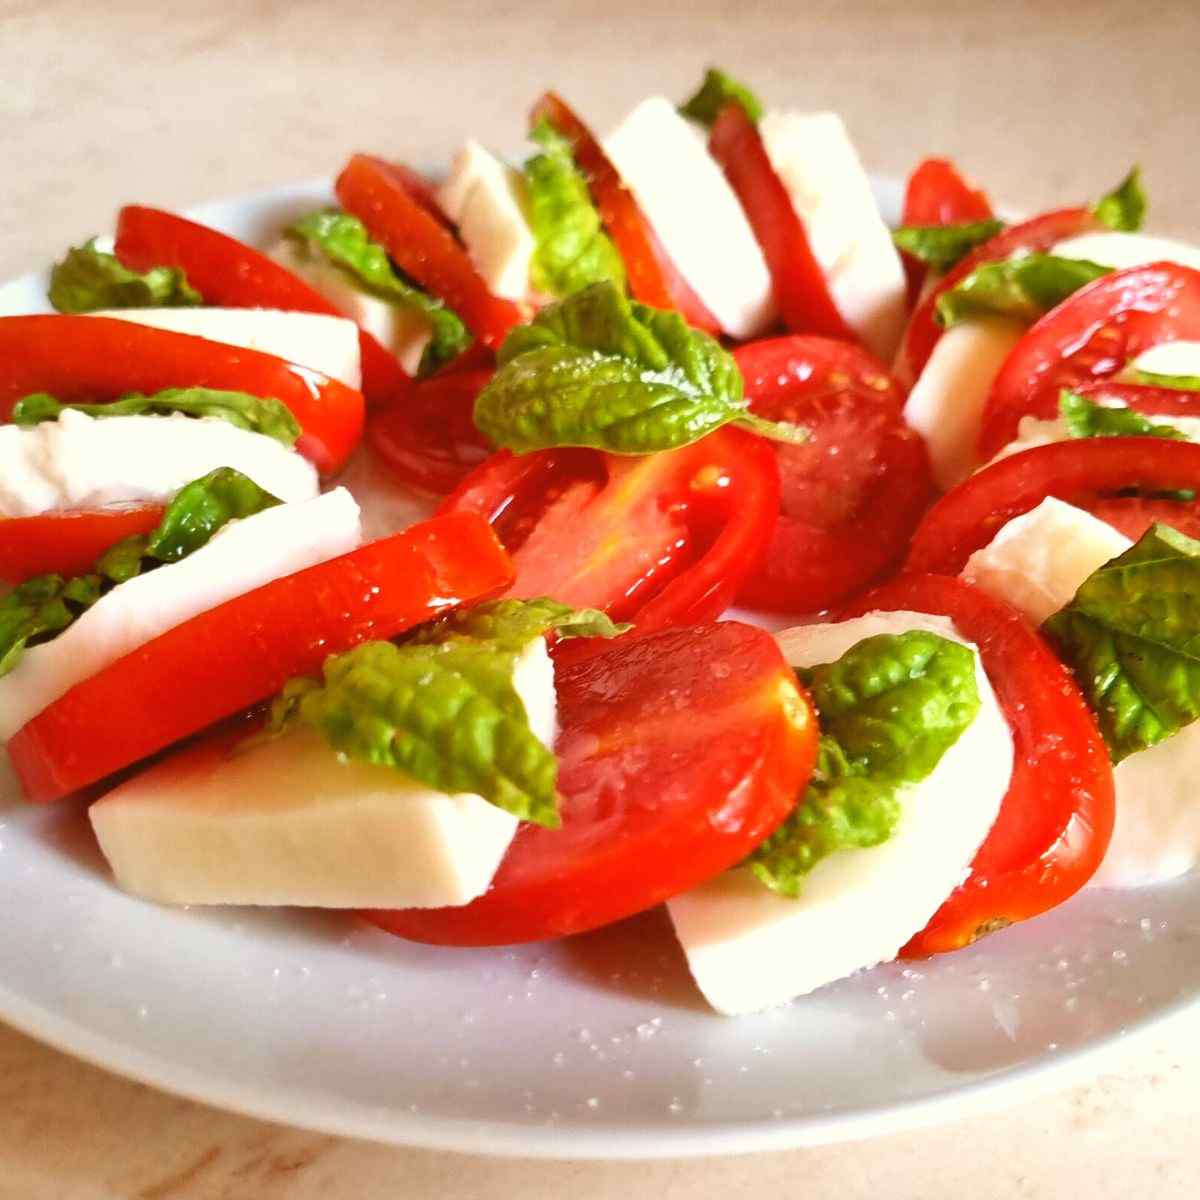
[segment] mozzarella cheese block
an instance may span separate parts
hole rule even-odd
[[[820,861],[808,875],[799,898],[784,897],[768,889],[746,868],[735,869],[667,903],[692,973],[711,1006],[730,1016],[776,1006],[856,971],[890,959],[923,927],[953,890],[968,876],[972,859],[995,820],[1012,771],[1013,743],[1009,728],[977,656],[976,675],[981,704],[977,716],[926,779],[903,790],[901,819],[889,840],[874,848],[841,850]],[[798,627],[777,635],[786,657],[796,667],[832,662],[865,637],[921,629],[968,645],[945,617],[903,612],[871,614],[841,623]]]
[[[464,904],[485,892],[519,824],[516,818],[475,795],[440,793],[388,767],[342,760],[316,732],[300,731],[235,752],[229,740],[207,742],[169,758],[124,784],[92,806],[89,817],[120,887],[159,902],[187,904],[299,905],[329,907],[426,907]],[[533,732],[551,746],[557,729],[553,667],[540,637],[522,654],[512,680],[524,702]]]
[[[411,307],[391,303],[372,294],[356,282],[353,276],[316,251],[310,251],[294,239],[285,236],[269,252],[269,256],[306,282],[332,305],[396,356],[408,374],[415,375],[432,334],[432,327],[427,317]]]
[[[167,501],[184,485],[221,466],[233,467],[283,501],[312,499],[319,491],[317,471],[309,461],[270,436],[239,429],[221,418],[147,415],[98,418],[67,409],[57,419],[30,426],[0,425],[0,517],[25,517],[60,509],[96,508],[115,503]]]
[[[902,262],[879,210],[867,175],[841,119],[834,113],[767,113],[758,127],[772,166],[788,192],[793,207],[804,226],[812,251],[823,271],[837,309],[873,354],[889,363],[899,343],[906,318],[906,283]]]
[[[208,544],[176,563],[163,565],[114,587],[56,638],[28,649],[15,669],[0,679],[0,740],[7,741],[31,719],[76,685],[162,633],[238,595],[355,549],[360,544],[359,507],[346,489],[340,488],[312,499],[279,506],[224,526]]]
[[[1053,246],[1050,253],[1060,257],[1087,260],[1119,270],[1165,261],[1200,269],[1200,248],[1183,242],[1137,233],[1110,231],[1098,231],[1064,239]]]
[[[1040,446],[1069,440],[1071,436],[1065,422],[1061,418],[1045,419],[1025,415],[1018,424],[1018,437],[1003,448],[991,461],[994,462],[1020,452]],[[1187,441],[1200,442],[1200,418],[1153,414],[1143,414],[1150,424],[1169,425],[1184,436]],[[1124,408],[1121,404],[1102,400],[1098,401],[1103,407]]]
[[[351,320],[326,314],[266,309],[204,307],[99,310],[88,315],[117,319],[203,338],[268,354],[321,373],[357,390],[361,388],[361,363],[358,328]]]
[[[958,324],[943,333],[910,393],[903,413],[908,424],[924,437],[929,450],[935,481],[945,491],[967,478],[976,464],[977,446],[983,412],[995,376],[1026,328],[1022,323],[1003,318],[991,318]]]
[[[750,338],[764,331],[775,316],[772,280],[761,250],[735,194],[695,128],[663,97],[650,97],[641,103],[606,137],[603,148],[661,242],[669,258],[725,332],[737,338]]]
[[[498,159],[476,141],[470,139],[455,157],[449,177],[437,192],[438,201],[447,216],[457,225],[460,236],[476,269],[494,294],[511,300],[523,300],[530,292],[530,268],[536,241],[528,220],[525,181],[522,174]]]
[[[1130,363],[1126,374],[1139,371],[1162,375],[1187,376],[1195,377],[1200,376],[1200,342],[1184,340],[1162,343],[1145,350]]]

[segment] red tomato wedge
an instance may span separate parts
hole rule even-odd
[[[145,272],[158,265],[180,268],[208,305],[302,311],[338,316],[344,315],[307,283],[265,255],[230,236],[168,212],[140,206],[126,206],[119,214],[115,247],[116,256],[129,269]],[[408,377],[394,356],[366,330],[359,330],[364,394],[372,405],[381,403],[403,391]]]
[[[571,143],[576,163],[585,176],[602,220],[625,264],[630,291],[635,299],[649,306],[679,311],[691,326],[713,333],[721,332],[719,323],[673,264],[653,228],[591,131],[555,92],[547,92],[537,103],[531,113],[532,124],[545,119]]]
[[[1137,496],[1102,497],[1080,505],[1098,518],[1103,520],[1133,541],[1137,541],[1155,524],[1160,523],[1168,525],[1189,537],[1200,538],[1200,502]]]
[[[786,327],[793,332],[818,334],[855,342],[857,338],[840,313],[831,294],[823,272],[812,251],[804,225],[796,213],[788,192],[773,168],[758,130],[739,103],[725,104],[709,132],[709,149],[738,197],[761,248],[771,273],[777,305]]]
[[[621,640],[583,661],[558,666],[556,677],[561,730],[557,743],[562,827],[554,831],[530,824],[521,826],[487,894],[464,907],[371,913],[369,918],[389,932],[417,941],[453,945],[498,945],[560,937],[594,929],[652,907],[736,865],[786,818],[808,781],[816,754],[816,717],[772,638],[759,629],[729,622]]]
[[[981,461],[987,461],[1014,437],[1022,415],[1053,416],[1057,410],[1060,390],[1110,377],[1151,346],[1170,341],[1200,339],[1200,271],[1166,261],[1105,275],[1077,292],[1037,321],[1012,351],[995,378],[983,415],[979,448]]]
[[[909,383],[918,378],[943,332],[935,317],[937,301],[943,293],[951,289],[981,264],[1006,259],[1019,252],[1046,252],[1061,240],[1083,233],[1106,228],[1087,206],[1053,211],[1006,229],[973,250],[942,278],[918,306],[910,319],[897,360],[897,372]]]
[[[1013,734],[1014,773],[994,826],[977,853],[968,879],[950,896],[927,925],[901,952],[906,957],[922,957],[964,946],[984,934],[1049,910],[1073,895],[1095,873],[1109,844],[1114,820],[1114,784],[1109,756],[1093,715],[1072,676],[1041,636],[1013,609],[961,580],[929,575],[901,576],[856,602],[848,617],[874,611],[913,611],[949,616],[959,633],[978,646],[983,665]]]
[[[804,445],[773,445],[781,477],[781,510],[767,551],[738,594],[739,602],[758,609],[811,614],[843,601],[870,584],[903,557],[910,537],[934,495],[930,467],[924,440],[903,421],[904,392],[881,364],[855,344],[812,336],[793,336],[748,344],[735,351],[752,410],[767,419],[794,422],[812,431]]]
[[[17,399],[42,390],[63,401],[104,402],[132,392],[150,394],[171,387],[196,386],[240,391],[281,401],[291,410],[303,430],[295,448],[327,475],[339,471],[361,439],[364,420],[363,394],[312,370],[263,353],[117,319],[67,314],[0,317],[0,420],[7,420]]]
[[[91,784],[229,716],[276,694],[293,677],[317,673],[326,657],[371,638],[389,638],[464,601],[490,597],[512,581],[511,563],[487,524],[469,513],[437,518],[239,596],[164,633],[70,690],[27,724],[7,743],[10,759],[27,800],[39,802],[54,800]]]
[[[475,268],[463,246],[410,188],[411,171],[375,157],[355,154],[337,180],[336,193],[343,207],[362,221],[373,239],[381,243],[401,270],[456,311],[473,334],[489,347],[497,348],[512,327],[526,318],[520,306],[493,294]]]
[[[449,370],[413,382],[404,396],[375,412],[368,421],[367,436],[375,450],[398,478],[411,485],[442,495],[452,490],[489,455],[490,445],[474,424],[474,401],[494,373],[492,369]]]
[[[130,504],[87,510],[58,510],[36,516],[0,519],[0,582],[15,585],[42,574],[59,574],[67,577],[87,573],[106,550],[128,536],[147,533],[157,527],[165,508],[156,504]]]
[[[1093,499],[1133,488],[1150,493],[1183,490],[1200,490],[1200,445],[1151,437],[1104,437],[1072,440],[1035,447],[1005,458],[980,471],[944,495],[929,511],[914,534],[905,569],[956,576],[974,551],[989,543],[1004,523],[1032,509],[1049,496],[1086,508]]]
[[[513,557],[517,575],[509,594],[522,597],[548,595],[575,606],[601,608],[618,620],[634,620],[639,631],[714,620],[730,603],[767,544],[779,505],[778,474],[771,445],[755,435],[726,427],[683,449],[647,456],[618,456],[585,449],[550,450],[517,457],[504,450],[486,461],[443,504],[441,512],[473,511],[490,520]]]

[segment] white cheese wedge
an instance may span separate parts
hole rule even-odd
[[[1138,371],[1170,376],[1200,377],[1200,341],[1182,340],[1162,343],[1145,350],[1133,360],[1125,374],[1134,379],[1133,372]]]
[[[463,905],[485,892],[517,828],[517,819],[475,795],[440,793],[388,767],[341,760],[315,732],[300,732],[232,754],[228,740],[204,743],[165,760],[111,792],[90,809],[90,819],[119,886],[145,898],[167,903],[406,908]],[[512,680],[526,707],[533,732],[551,746],[557,729],[553,666],[540,637],[522,654]]]
[[[929,450],[935,481],[945,491],[964,480],[976,465],[977,446],[983,411],[996,374],[1027,328],[1022,323],[1002,318],[991,318],[958,324],[943,333],[908,397],[904,412],[907,423],[924,437]]]
[[[437,193],[439,203],[446,214],[458,227],[459,234],[476,269],[494,295],[514,300],[524,300],[531,291],[530,268],[537,243],[528,220],[525,179],[520,172],[502,162],[476,141],[468,140],[456,156],[449,176]]]
[[[121,309],[96,311],[90,315],[123,320],[266,353],[321,373],[357,390],[361,388],[361,363],[358,329],[352,320],[325,314],[267,309],[198,307],[192,308]]]
[[[0,517],[26,517],[60,509],[96,508],[117,503],[166,501],[184,485],[221,466],[233,467],[283,501],[312,499],[320,490],[316,470],[307,460],[270,436],[239,429],[221,418],[191,418],[181,414],[97,418],[68,409],[56,419],[32,426],[0,425]]]
[[[727,334],[747,339],[763,332],[775,317],[772,281],[761,250],[735,193],[694,127],[663,97],[650,97],[641,103],[606,137],[603,148],[661,242],[669,258]]]
[[[1064,239],[1053,246],[1050,253],[1060,257],[1087,260],[1119,270],[1166,261],[1200,269],[1200,248],[1183,242],[1137,233],[1110,231],[1098,231]]]
[[[15,669],[0,679],[0,741],[7,741],[31,719],[76,685],[162,633],[238,595],[355,549],[360,543],[359,508],[347,489],[339,488],[311,500],[278,506],[224,526],[208,544],[176,563],[160,566],[113,588],[59,636],[28,649]]]
[[[772,113],[762,119],[759,128],[771,164],[786,188],[795,211],[804,225],[812,251],[823,271],[837,309],[870,350],[884,362],[890,362],[899,343],[906,318],[906,283],[902,262],[878,208],[870,182],[841,118],[832,113]]]
[[[408,306],[393,304],[368,292],[347,272],[316,251],[310,251],[294,239],[283,237],[269,252],[269,256],[301,278],[336,308],[393,353],[410,375],[415,375],[432,334],[431,322],[422,313]]]
[[[976,674],[981,704],[977,716],[926,779],[903,790],[901,820],[888,840],[875,848],[838,851],[818,863],[805,880],[802,894],[794,899],[774,894],[745,868],[731,871],[667,903],[669,912],[695,980],[713,1008],[731,1016],[776,1006],[856,971],[890,959],[924,926],[951,892],[968,876],[972,859],[995,820],[1011,774],[1014,746],[1009,728],[977,656]],[[922,613],[873,613],[846,622],[799,627],[776,635],[790,664],[808,666],[834,661],[864,637],[923,629],[967,645],[948,619]]]

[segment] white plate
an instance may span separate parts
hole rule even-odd
[[[1050,915],[992,936],[970,949],[913,967],[892,964],[841,982],[779,1011],[733,1020],[715,1016],[699,999],[660,912],[566,942],[510,950],[459,951],[406,944],[337,914],[179,911],[140,903],[112,887],[79,806],[25,809],[4,771],[0,790],[0,1018],[69,1052],[160,1087],[229,1108],[310,1128],[395,1142],[482,1152],[563,1157],[644,1157],[749,1151],[863,1136],[955,1116],[1003,1097],[1006,1086],[1059,1078],[1088,1052],[1193,1000],[1200,985],[1200,877],[1136,893],[1086,892]],[[327,184],[317,183],[197,210],[197,218],[260,244],[288,217],[327,197]],[[44,277],[29,277],[0,289],[0,312],[44,309]]]

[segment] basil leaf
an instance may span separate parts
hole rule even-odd
[[[940,273],[947,272],[972,250],[989,240],[1004,229],[1004,222],[994,217],[977,221],[937,226],[904,226],[892,232],[893,243],[901,250]]]
[[[1032,323],[1087,284],[1111,272],[1111,268],[1087,261],[1042,254],[1028,254],[997,262],[982,264],[965,277],[958,285],[939,296],[936,307],[936,318],[943,327],[949,327],[963,321],[989,316],[1009,317]]]
[[[200,306],[203,302],[201,294],[192,287],[181,269],[161,266],[142,273],[127,269],[113,254],[100,251],[93,239],[84,245],[69,249],[64,259],[53,266],[48,293],[49,302],[59,312],[76,314],[103,309]]]
[[[108,403],[96,404],[64,403],[45,393],[35,393],[20,399],[14,407],[10,418],[13,423],[24,426],[55,420],[66,410],[77,411],[94,418],[104,418],[141,415],[171,415],[177,413],[193,417],[214,417],[222,419],[238,428],[271,437],[288,447],[294,446],[301,433],[300,425],[290,410],[280,400],[255,396],[240,392],[194,387],[165,389],[152,395],[130,394]]]
[[[679,109],[681,114],[707,126],[712,126],[720,111],[727,103],[736,102],[742,107],[750,121],[757,124],[763,116],[763,107],[756,95],[745,86],[720,69],[709,68],[700,89]]]
[[[58,575],[44,575],[30,580],[14,588],[0,603],[0,678],[15,668],[27,647],[49,640],[68,626],[98,599],[101,593],[101,582],[96,575],[67,580]]]
[[[1092,211],[1103,224],[1114,231],[1135,232],[1142,228],[1147,205],[1147,199],[1142,185],[1140,168],[1135,166],[1118,186],[1094,205]]]
[[[320,254],[350,277],[359,289],[391,304],[418,312],[429,321],[432,333],[420,367],[420,375],[426,375],[457,356],[471,344],[472,338],[460,317],[440,300],[430,295],[402,275],[390,260],[383,246],[371,239],[363,223],[356,217],[336,209],[316,211],[294,222],[285,232],[304,252]]]
[[[1043,628],[1074,672],[1097,717],[1114,763],[1160,742],[1200,716],[1200,543],[1163,524],[1156,524],[1128,551],[1101,567],[1085,580],[1068,606],[1048,619]]]
[[[1145,371],[1131,366],[1122,376],[1131,382],[1182,391],[1200,391],[1200,376],[1186,375],[1171,375]]]
[[[558,133],[548,121],[541,120],[529,136],[542,147],[542,152],[527,160],[524,170],[527,187],[529,219],[536,243],[531,265],[531,283],[537,292],[564,298],[597,281],[610,280],[623,292],[626,282],[624,263],[603,227],[585,180],[575,163],[569,140]]]
[[[747,863],[764,884],[785,896],[798,897],[805,877],[821,860],[840,850],[880,845],[893,833],[903,808],[903,789],[926,778],[974,719],[979,709],[974,653],[965,645],[916,629],[899,635],[880,635],[860,641],[835,662],[796,673],[808,687],[820,717],[822,731],[816,768],[805,794],[788,820],[752,854]]]
[[[1129,407],[1111,407],[1097,404],[1070,390],[1063,390],[1060,395],[1060,413],[1070,438],[1126,436],[1145,436],[1176,440],[1188,440],[1184,433],[1168,424],[1155,423]]]
[[[549,598],[531,600],[503,599],[456,610],[444,618],[418,631],[410,640],[414,642],[440,641],[457,635],[523,648],[534,638],[553,631],[560,639],[579,637],[614,637],[631,630],[632,624],[614,623],[605,613],[592,609],[577,610]]]

